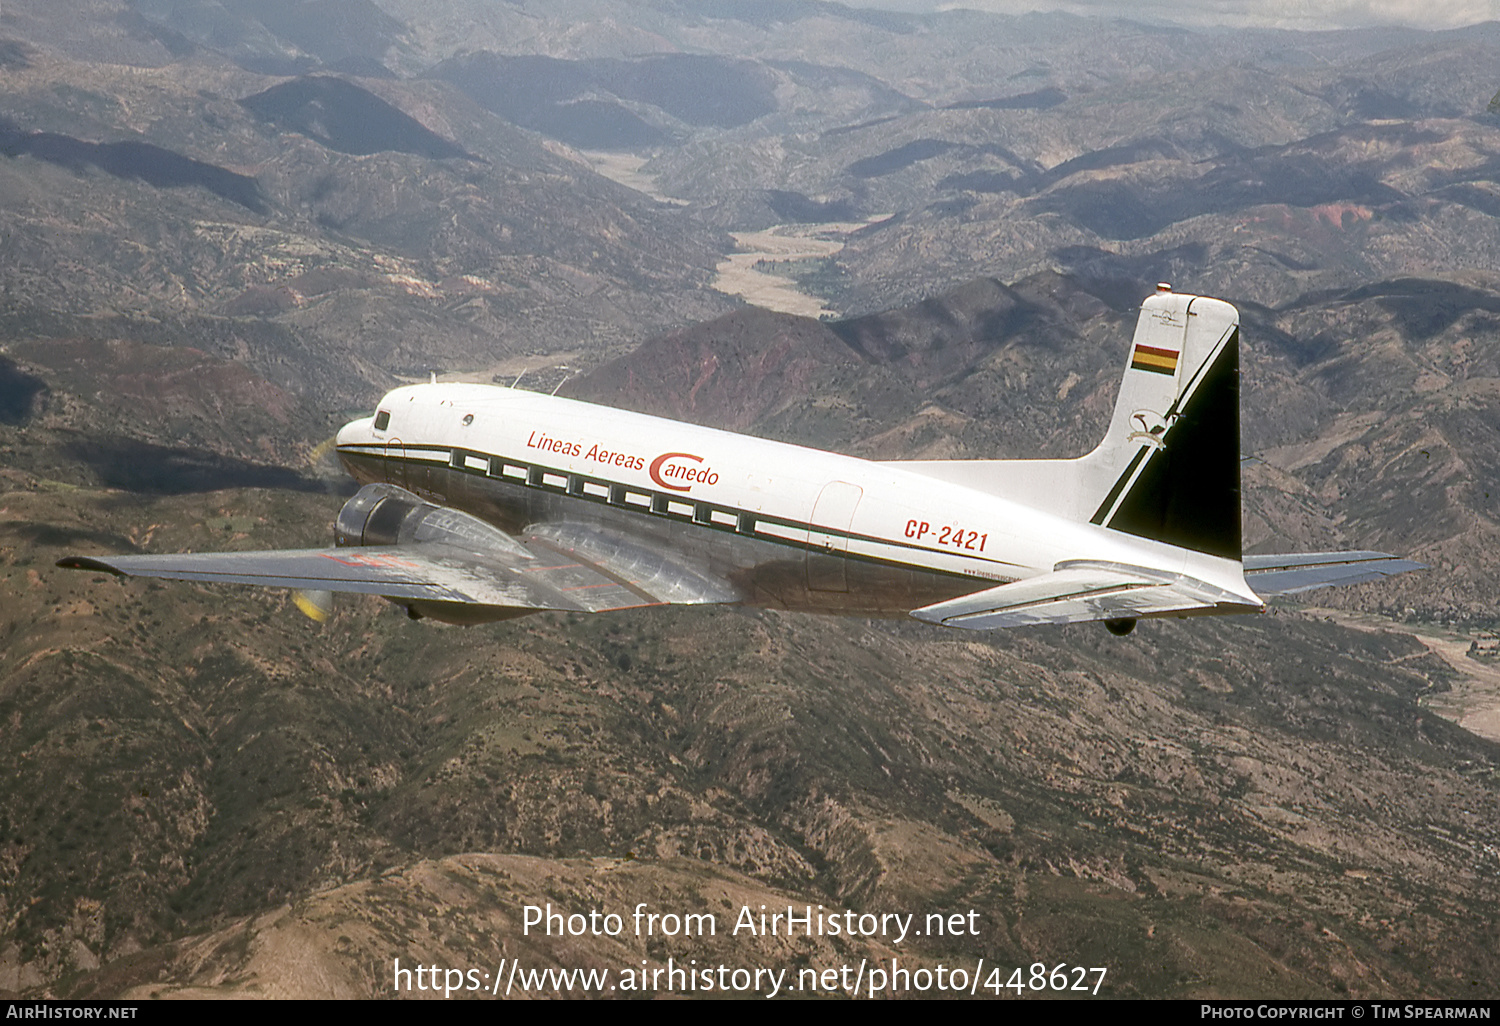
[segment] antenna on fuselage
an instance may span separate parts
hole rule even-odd
[[[573,369],[564,365],[558,368],[569,372],[554,388],[551,393],[552,396],[555,396],[562,386],[568,380],[577,372]]]

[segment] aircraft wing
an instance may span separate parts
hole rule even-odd
[[[1265,598],[1302,592],[1328,586],[1356,584],[1419,569],[1425,569],[1425,564],[1370,550],[1338,553],[1309,553],[1266,555],[1245,555],[1242,561],[1246,581],[1257,594]]]
[[[559,525],[530,533],[512,549],[487,548],[475,551],[445,542],[255,552],[69,557],[57,562],[60,567],[108,572],[116,575],[269,586],[314,591],[369,593],[394,599],[479,605],[524,610],[599,612],[652,605],[734,602],[738,596],[726,585],[620,539]]]
[[[1055,624],[1206,612],[1254,612],[1262,608],[1239,596],[1186,576],[1119,564],[1077,561],[1060,563],[1053,571],[914,610],[910,615],[931,623],[979,630],[1040,624]]]

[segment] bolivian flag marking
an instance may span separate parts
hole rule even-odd
[[[1138,344],[1134,348],[1132,356],[1131,369],[1141,370],[1170,375],[1175,373],[1179,356],[1178,351],[1164,349]]]

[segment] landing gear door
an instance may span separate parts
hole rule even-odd
[[[846,482],[837,481],[827,484],[821,491],[814,505],[807,542],[806,572],[809,591],[846,593],[848,589],[847,568],[848,535],[857,506],[862,497],[862,488]]]

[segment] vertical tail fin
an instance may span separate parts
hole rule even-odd
[[[986,491],[1063,516],[1236,561],[1241,557],[1240,494],[1238,313],[1232,305],[1219,300],[1160,291],[1143,302],[1113,415],[1103,441],[1088,455],[1075,460],[913,461],[898,464],[907,469]]]
[[[1217,300],[1163,292],[1144,302],[1122,386],[1108,432],[1098,448],[1079,462],[1080,484],[1086,494],[1107,478],[1110,482],[1087,519],[1092,523],[1236,561],[1241,557],[1238,313],[1231,305]]]

